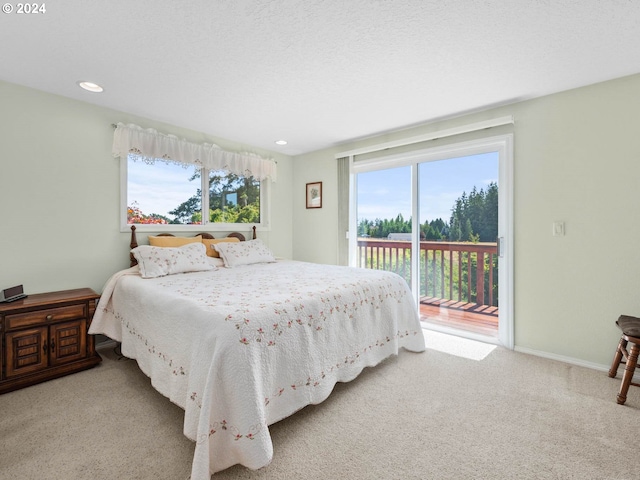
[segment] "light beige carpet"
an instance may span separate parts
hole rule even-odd
[[[353,383],[338,384],[329,399],[320,405],[307,407],[293,416],[270,427],[275,451],[272,464],[256,472],[237,466],[214,475],[215,479],[639,479],[640,474],[631,468],[637,455],[636,429],[640,421],[640,388],[632,387],[626,407],[615,404],[620,379],[609,379],[606,373],[464,341],[428,332],[429,349],[420,355],[406,352],[362,373]],[[111,348],[100,350],[105,361],[93,369],[0,396],[0,479],[188,479],[194,445],[182,435],[183,412],[154,390],[132,360],[118,360]],[[443,352],[442,344],[474,359]]]

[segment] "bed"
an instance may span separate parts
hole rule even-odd
[[[403,348],[415,352],[423,351],[425,346],[415,303],[405,281],[395,273],[276,259],[259,239],[232,241],[213,240],[205,249],[216,250],[219,256],[201,256],[202,248],[192,243],[179,246],[138,246],[132,230],[132,267],[115,273],[106,284],[89,331],[92,335],[101,333],[120,343],[123,356],[135,359],[156,390],[185,410],[184,434],[195,442],[191,479],[196,480],[210,479],[211,474],[239,463],[253,470],[268,465],[274,454],[268,426],[294,413],[307,405],[320,403],[328,397],[336,383],[351,381],[366,367],[375,365]],[[168,263],[165,258],[188,250],[197,252],[198,265],[189,259],[195,271],[166,273],[154,276],[147,260],[140,252],[144,250],[164,269]]]

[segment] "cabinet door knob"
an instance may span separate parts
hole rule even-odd
[[[50,314],[46,316],[46,320],[49,321],[51,321],[53,319],[53,315],[51,314]]]
[[[46,353],[47,351],[47,343],[45,343],[47,342],[43,343],[43,352]]]

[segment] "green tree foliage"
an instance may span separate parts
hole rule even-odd
[[[448,239],[449,231],[449,226],[443,219],[439,218],[429,222],[425,222],[421,227],[421,239],[430,240],[430,241]]]
[[[210,222],[229,223],[260,223],[260,182],[251,177],[242,177],[234,174],[222,172],[216,172],[209,177],[209,218]],[[201,223],[202,218],[201,205],[201,191],[199,188],[196,194],[169,212],[176,219],[171,223]],[[200,172],[196,171],[189,180],[191,181],[200,178]]]
[[[391,233],[411,233],[411,219],[405,221],[401,214],[398,215],[395,219],[387,219],[383,220],[379,219],[372,221],[364,219],[360,222],[359,229],[359,233],[371,236],[377,238],[386,238]]]
[[[209,216],[211,222],[236,223],[260,223],[260,182],[251,177],[243,177],[233,174],[219,172],[209,178]]]
[[[403,217],[400,213],[395,219],[389,220],[385,220],[377,219],[373,221],[364,219],[359,222],[358,231],[360,236],[365,235],[376,238],[387,238],[390,233],[411,233],[412,223],[411,217],[405,221]],[[426,222],[420,226],[420,236],[422,240],[438,240],[447,239],[449,230],[448,226],[444,220],[438,219]]]
[[[450,241],[492,242],[496,239],[498,231],[498,185],[492,181],[488,186],[486,192],[482,188],[478,191],[475,186],[468,196],[465,191],[454,203],[450,220]]]
[[[201,189],[198,189],[196,194],[181,204],[173,210],[169,211],[168,213],[174,216],[174,220],[169,223],[176,224],[197,223],[201,223]]]

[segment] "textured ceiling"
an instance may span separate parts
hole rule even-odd
[[[0,14],[0,79],[127,112],[250,145],[294,155],[397,129],[640,72],[640,1],[634,0],[229,0],[112,0],[101,2],[82,0],[46,2],[46,14]],[[103,94],[86,93],[75,84],[84,79],[104,85]],[[290,143],[282,148],[273,143],[280,138]]]

